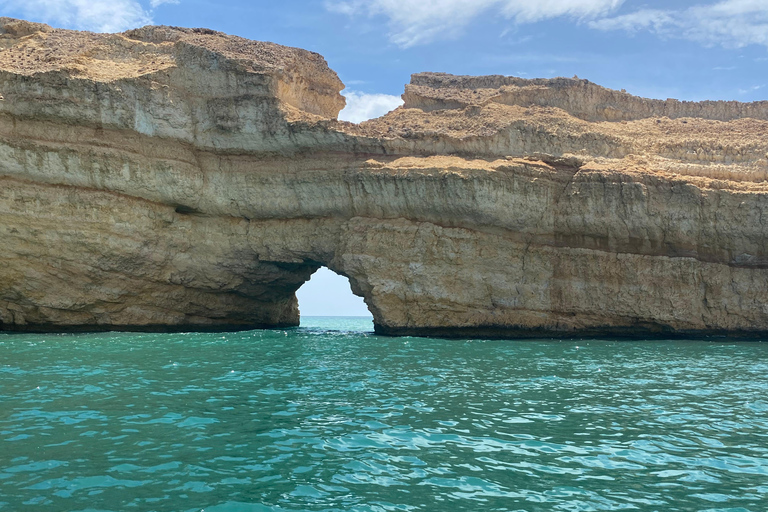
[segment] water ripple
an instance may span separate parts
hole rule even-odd
[[[354,320],[314,328],[222,334],[177,334],[1,335],[0,346],[0,511],[44,510],[81,511],[127,510],[236,512],[489,510],[494,511],[764,511],[768,494],[768,343],[720,344],[699,342],[523,341],[453,341],[412,338],[383,338],[355,331]]]

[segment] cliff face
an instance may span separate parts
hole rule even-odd
[[[346,276],[373,313],[376,329],[381,333],[498,336],[541,334],[763,334],[768,332],[768,122],[768,103],[654,101],[611,91],[579,79],[525,80],[509,77],[457,77],[439,74],[415,74],[404,95],[405,106],[381,118],[356,125],[334,120],[343,105],[342,84],[318,54],[201,30],[151,26],[117,35],[72,32],[5,18],[0,21],[0,326],[4,330],[131,329],[219,329],[298,324],[295,292],[321,264]]]

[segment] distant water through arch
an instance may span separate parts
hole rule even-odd
[[[297,292],[301,317],[301,327],[318,326],[318,322],[323,325],[327,324],[331,317],[340,318],[350,318],[358,328],[353,328],[352,323],[347,326],[350,330],[372,330],[372,316],[362,298],[354,295],[351,290],[349,280],[325,267],[321,267]],[[318,317],[323,317],[322,321]]]

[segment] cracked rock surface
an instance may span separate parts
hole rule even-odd
[[[379,333],[453,336],[706,335],[762,336],[768,327],[768,102],[687,102],[643,99],[577,79],[525,80],[509,76],[463,77],[432,73],[416,74],[404,92],[405,105],[382,117],[356,125],[335,120],[344,103],[339,79],[319,54],[200,29],[150,26],[115,35],[68,31],[0,17],[0,329],[13,331],[238,329],[299,324],[295,292],[322,264],[349,278],[354,292],[365,299]]]

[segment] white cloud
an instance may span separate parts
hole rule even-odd
[[[589,27],[600,30],[620,30],[628,32],[650,31],[662,37],[687,39],[707,45],[720,45],[733,48],[754,44],[768,46],[768,0],[701,0],[695,5],[682,9],[642,9],[626,14],[610,17],[626,0],[349,0],[326,0],[325,5],[328,10],[354,17],[365,16],[383,16],[389,20],[389,38],[396,44],[404,48],[437,40],[457,37],[466,26],[483,13],[494,12],[516,23],[530,23],[557,17],[565,17],[588,22]]]
[[[668,11],[653,9],[644,9],[633,13],[610,18],[606,18],[590,22],[589,26],[596,29],[603,30],[623,30],[631,32],[636,32],[642,30],[649,30],[660,31],[674,22],[674,19]]]
[[[342,94],[346,97],[347,102],[346,107],[339,113],[339,119],[356,123],[381,116],[403,104],[403,100],[398,96],[383,94],[370,94],[352,91],[347,91]]]
[[[621,30],[632,32],[646,30],[663,37],[688,39],[707,45],[720,45],[732,48],[737,48],[753,44],[768,46],[768,2],[764,0],[723,0],[713,4],[697,5],[681,10],[641,10],[628,14],[589,22],[590,27],[601,30]]]
[[[181,0],[151,0],[150,4],[153,9],[163,4],[179,4]]]
[[[0,7],[5,15],[10,15],[47,23],[56,27],[104,32],[117,32],[145,25],[152,23],[151,11],[146,10],[137,0],[0,0]],[[178,0],[150,0],[153,8],[163,3],[178,3]]]
[[[754,86],[744,89],[740,89],[737,91],[741,94],[745,94],[755,92],[759,90],[764,88],[767,84],[761,84],[763,85],[758,85]]]
[[[363,15],[373,16],[382,15],[389,19],[390,27],[390,39],[396,44],[402,47],[408,47],[433,41],[457,36],[471,21],[482,13],[491,10],[495,10],[505,17],[519,23],[529,23],[555,17],[566,16],[578,19],[593,18],[609,14],[619,7],[625,0],[420,0],[326,0],[326,9],[353,17]]]
[[[500,2],[503,6],[502,13],[520,23],[529,23],[562,16],[570,16],[578,19],[589,18],[607,14],[613,11],[623,4],[624,0],[540,0],[536,1],[522,0],[507,0]]]

